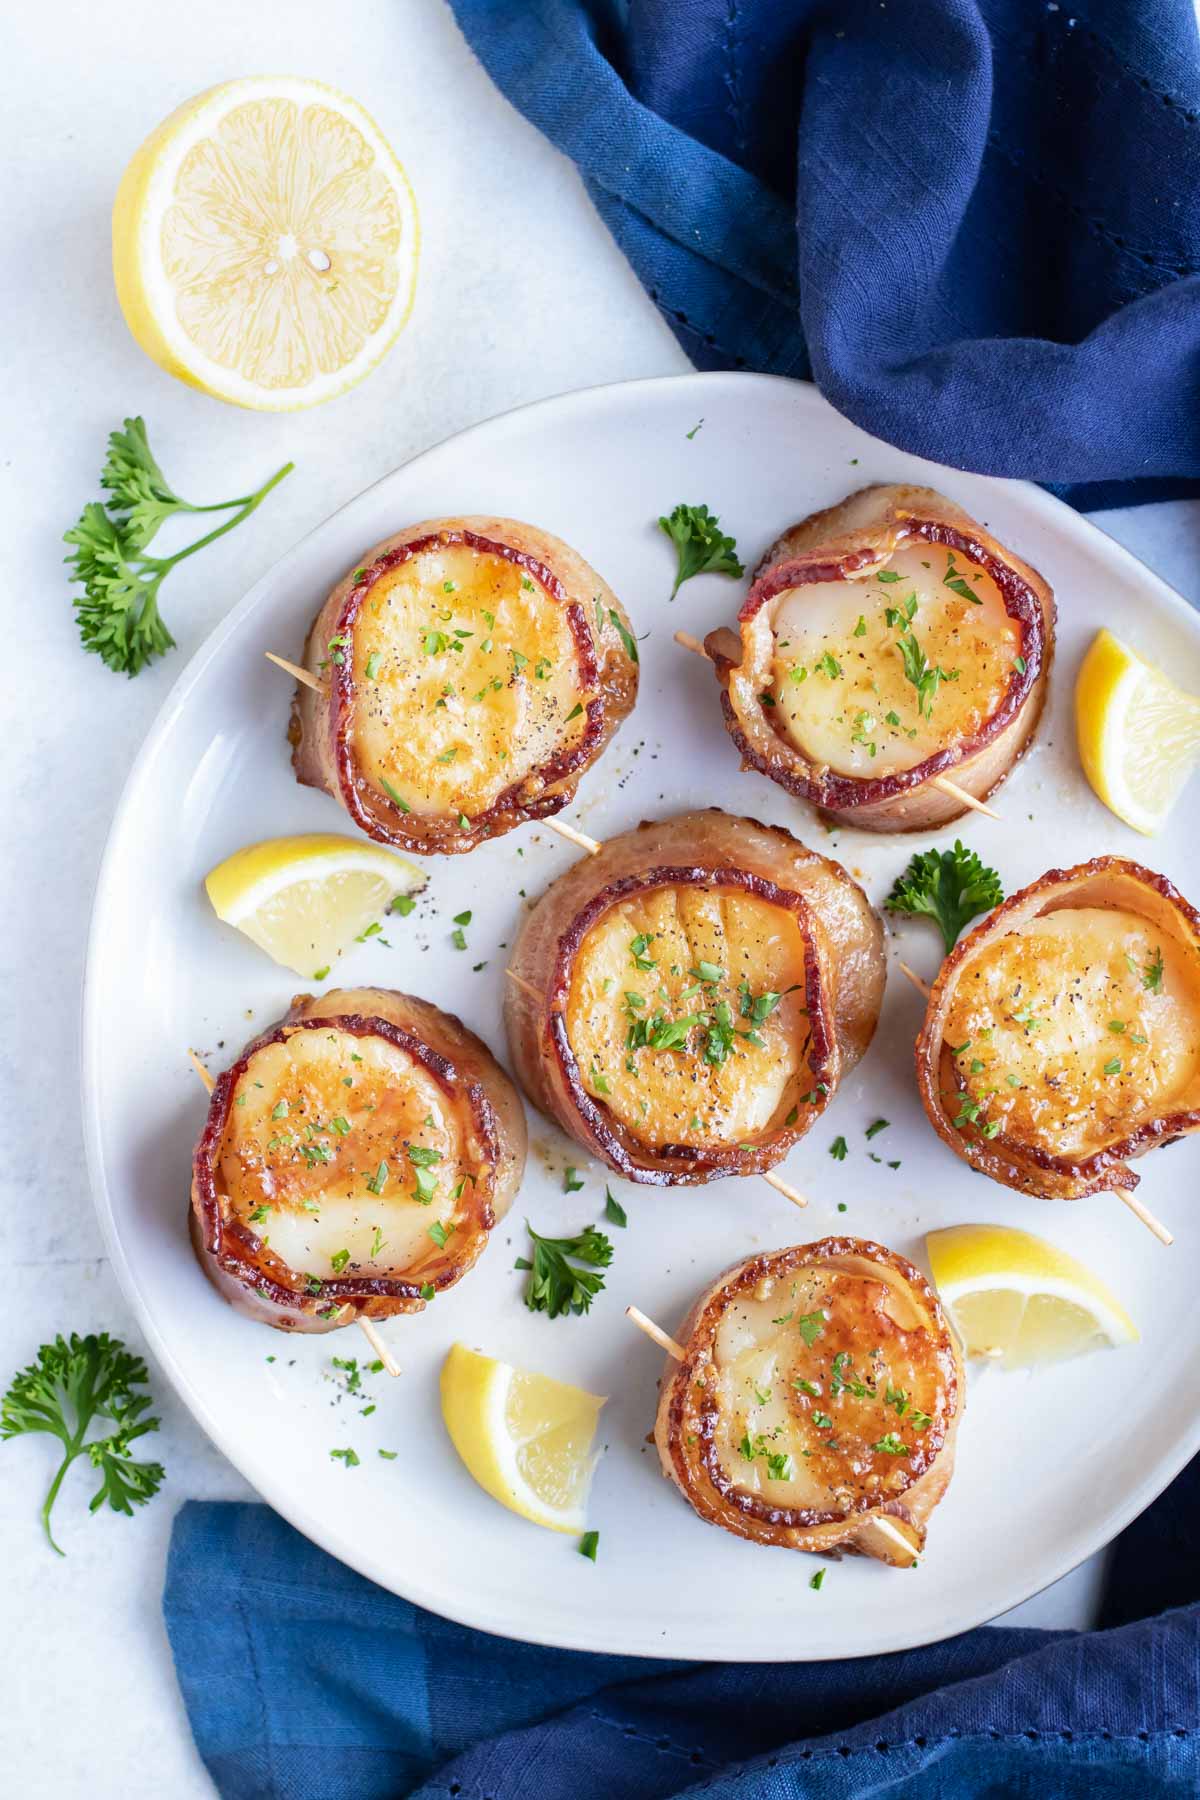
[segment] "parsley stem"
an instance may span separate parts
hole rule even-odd
[[[62,1483],[69,1468],[80,1453],[82,1446],[81,1442],[73,1439],[52,1482],[41,1511],[41,1516],[46,1537],[51,1547],[61,1556],[66,1556],[53,1537],[50,1524],[50,1514]]]
[[[280,481],[293,470],[295,464],[289,461],[278,470],[258,492],[245,500],[236,514],[170,558],[143,557],[142,561],[147,566],[165,573],[183,560],[202,549],[244,522]],[[206,507],[194,509],[198,511],[214,510]]]

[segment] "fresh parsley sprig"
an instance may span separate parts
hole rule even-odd
[[[670,514],[659,518],[659,526],[671,539],[677,550],[677,571],[671,599],[675,597],[683,583],[697,575],[709,572],[739,577],[745,572],[737,555],[735,539],[720,532],[718,519],[705,505],[693,506],[680,502]]]
[[[884,903],[888,911],[933,918],[941,930],[948,955],[968,921],[998,905],[1005,898],[998,872],[982,864],[980,857],[957,840],[952,850],[916,853]]]
[[[35,1432],[46,1432],[59,1439],[65,1453],[40,1510],[47,1539],[58,1554],[63,1553],[51,1534],[50,1514],[66,1473],[76,1458],[85,1454],[102,1479],[88,1509],[94,1513],[107,1501],[112,1510],[132,1516],[132,1506],[146,1503],[160,1488],[165,1473],[160,1463],[134,1461],[129,1452],[135,1440],[158,1428],[160,1420],[143,1416],[152,1403],[151,1395],[134,1391],[149,1381],[145,1362],[107,1334],[80,1336],[72,1334],[68,1343],[60,1334],[51,1345],[41,1345],[35,1362],[16,1374],[0,1406],[0,1441]],[[108,1437],[86,1440],[93,1419],[113,1421],[117,1429]]]
[[[531,1272],[525,1291],[525,1302],[530,1311],[545,1311],[552,1318],[568,1312],[580,1314],[589,1310],[593,1296],[604,1288],[604,1277],[596,1271],[611,1264],[613,1248],[608,1237],[591,1225],[577,1236],[569,1238],[542,1237],[526,1222],[533,1245],[533,1261],[518,1257],[515,1267]]]
[[[74,549],[66,560],[84,591],[73,599],[81,641],[85,650],[98,654],[109,668],[133,677],[151,660],[173,647],[175,642],[158,609],[158,591],[170,569],[243,522],[294,465],[288,462],[256,493],[202,506],[186,501],[169,485],[150,449],[142,418],[125,419],[123,430],[110,433],[108,455],[99,481],[109,496],[107,502],[89,502],[63,540]],[[149,556],[145,549],[166,519],[182,514],[201,514],[233,511],[233,516],[169,558]]]

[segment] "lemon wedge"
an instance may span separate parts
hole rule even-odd
[[[595,1461],[591,1448],[603,1399],[535,1372],[524,1371],[456,1343],[448,1353],[440,1376],[442,1415],[453,1444],[475,1481],[500,1503],[535,1524],[566,1534],[584,1530],[586,1500]]]
[[[1027,1368],[1080,1355],[1092,1350],[1136,1342],[1140,1335],[1130,1316],[1103,1282],[1081,1262],[1040,1237],[1017,1229],[992,1225],[964,1225],[928,1233],[925,1241],[938,1294],[969,1356],[986,1356],[1006,1368]]]
[[[405,172],[372,120],[354,100],[314,80],[258,76],[223,84],[187,100],[157,127],[134,154],[117,189],[112,226],[114,278],[121,307],[136,342],[161,368],[213,396],[258,410],[292,410],[339,395],[367,374],[390,348],[412,308],[419,248],[415,203]]]
[[[1084,771],[1097,796],[1124,822],[1147,836],[1162,828],[1200,754],[1200,699],[1174,686],[1161,671],[1138,655],[1106,629],[1100,630],[1086,654],[1077,679],[1075,698],[1077,740]]]
[[[206,891],[218,918],[242,932],[277,962],[306,978],[323,979],[332,963],[371,925],[378,923],[396,897],[411,894],[425,886],[426,875],[413,864],[380,847],[335,834],[311,834],[262,841],[238,851],[214,868],[205,879]]]

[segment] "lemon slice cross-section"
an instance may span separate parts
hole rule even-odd
[[[452,1442],[475,1481],[504,1506],[536,1524],[564,1533],[579,1533],[584,1529],[586,1500],[595,1463],[592,1447],[603,1398],[537,1373],[521,1370],[457,1343],[448,1352],[441,1374],[441,1412]]]
[[[1080,668],[1075,697],[1077,740],[1084,771],[1097,796],[1125,823],[1147,836],[1160,831],[1200,755],[1200,699],[1177,687],[1161,672],[1104,628],[1093,641]]]
[[[336,959],[369,927],[379,922],[397,897],[413,894],[425,885],[425,875],[415,865],[385,849],[336,834],[310,834],[263,841],[240,850],[215,867],[204,880],[207,894],[218,917],[243,933],[281,965],[308,979],[323,979]]]
[[[1026,1368],[1070,1358],[1092,1350],[1136,1342],[1141,1334],[1125,1309],[1099,1277],[1071,1255],[1032,1233],[995,1225],[963,1225],[928,1233],[926,1243],[937,1292],[969,1356],[987,1357],[1006,1369]]]
[[[113,213],[113,263],[118,299],[137,343],[166,371],[218,398],[256,409],[291,410],[338,395],[363,377],[391,347],[411,309],[418,257],[417,215],[406,173],[373,121],[355,101],[316,81],[287,77],[259,77],[229,82],[191,98],[161,123],[135,153],[120,182]]]

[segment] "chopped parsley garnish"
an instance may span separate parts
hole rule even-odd
[[[380,777],[381,784],[387,794],[402,812],[406,814],[411,813],[411,808],[386,777]]]
[[[829,1154],[837,1161],[844,1161],[847,1155],[848,1147],[844,1136],[838,1135],[829,1148]]]
[[[1143,989],[1154,992],[1162,992],[1164,965],[1161,947],[1156,947],[1153,958],[1142,972]]]
[[[1113,1057],[1104,1067],[1104,1075],[1110,1077],[1120,1074],[1122,1070],[1122,1060],[1118,1057]]]
[[[585,1184],[579,1177],[577,1169],[573,1166],[567,1166],[564,1175],[564,1192],[570,1193],[582,1190]]]
[[[870,1140],[889,1127],[889,1121],[883,1118],[877,1118],[865,1131],[865,1137]]]
[[[826,1574],[825,1568],[821,1568],[812,1575],[809,1582],[810,1589],[814,1591],[820,1591]]]
[[[632,635],[617,612],[610,608],[609,613],[610,620],[617,631],[627,655],[635,665],[639,663],[639,657],[636,640]]]
[[[580,1554],[595,1563],[597,1559],[597,1554],[599,1539],[599,1530],[589,1530],[581,1537],[578,1548]]]
[[[393,898],[389,910],[403,917],[409,916],[415,908],[417,902],[409,896],[402,893]]]
[[[368,656],[365,667],[365,675],[368,680],[375,681],[378,676],[381,659],[380,653],[376,650]]]
[[[449,1238],[457,1228],[453,1222],[447,1225],[441,1221],[435,1221],[428,1229],[427,1234],[438,1248],[444,1248]]]
[[[606,1221],[623,1228],[627,1226],[628,1221],[626,1211],[611,1193],[610,1189],[606,1184],[605,1193],[605,1203],[604,1216]]]
[[[889,911],[918,916],[928,916],[938,924],[948,954],[969,921],[999,904],[1004,896],[998,872],[983,865],[978,855],[956,840],[953,850],[920,852],[913,856],[905,872],[898,878],[884,905]]]
[[[344,1248],[331,1256],[331,1268],[335,1274],[340,1274],[346,1267],[350,1259],[350,1251]]]
[[[947,569],[942,581],[944,585],[974,605],[982,605],[983,601],[970,586],[956,566],[954,553],[947,550]]]
[[[653,940],[653,935],[644,933],[636,936],[630,942],[630,954],[635,966],[641,971],[645,972],[653,969],[657,966],[654,960],[649,958],[646,954]]]
[[[330,1459],[341,1460],[346,1468],[358,1467],[361,1460],[351,1447],[339,1449],[330,1449]]]
[[[912,1453],[895,1432],[889,1432],[883,1436],[876,1442],[869,1447],[875,1452],[895,1456],[909,1457]]]
[[[671,539],[677,551],[677,574],[670,598],[674,599],[683,583],[697,575],[710,572],[739,578],[745,571],[737,555],[735,539],[720,532],[718,519],[705,505],[693,506],[680,502],[668,516],[659,517],[659,526]]]
[[[386,1161],[380,1161],[374,1176],[368,1178],[366,1184],[368,1191],[377,1196],[382,1195],[388,1178],[388,1165]]]
[[[799,1329],[806,1345],[811,1347],[818,1337],[823,1333],[826,1321],[826,1316],[823,1310],[819,1309],[810,1313],[802,1315],[798,1321]]]
[[[902,604],[903,611],[888,608],[888,622],[898,629],[897,645],[901,654],[905,675],[916,690],[919,713],[927,720],[931,719],[933,706],[939,684],[943,681],[956,681],[960,675],[958,670],[947,670],[929,663],[919,642],[911,627],[911,621],[916,609],[915,594]]]
[[[815,668],[832,680],[840,677],[842,673],[841,665],[830,652],[825,652],[814,664]]]

